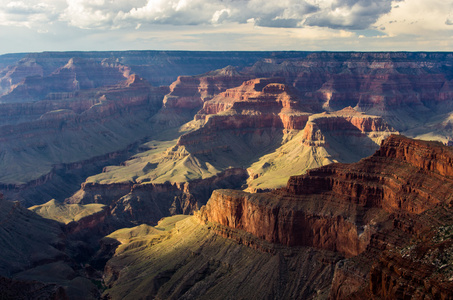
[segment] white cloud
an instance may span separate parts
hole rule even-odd
[[[336,29],[366,29],[380,17],[390,12],[393,3],[400,2],[396,0],[280,0],[276,1],[262,0],[65,0],[42,0],[38,3],[32,0],[12,1],[0,0],[0,25],[20,25],[27,26],[40,25],[58,19],[75,27],[89,29],[104,29],[135,28],[140,24],[195,25],[213,25],[229,23],[235,23],[244,24],[253,20],[255,25],[266,27],[297,28],[309,26],[326,27]]]
[[[143,49],[244,50],[294,49],[299,50],[386,50],[449,50],[453,49],[453,0],[404,0],[223,0],[12,0],[0,0],[0,40],[7,36],[9,44],[28,39],[38,43],[38,38],[30,39],[30,30],[21,38],[19,28],[27,28],[40,34],[35,36],[46,36],[46,50],[82,47],[86,49]],[[27,46],[31,43],[22,42],[21,46]],[[15,36],[9,34],[14,28]],[[0,50],[5,51],[6,44]]]
[[[432,0],[428,1],[422,0],[412,0],[402,2],[389,13],[378,19],[374,25],[378,28],[384,28],[381,30],[391,36],[406,35],[423,36],[429,39],[444,35],[450,37],[453,33],[453,27],[449,26],[448,21],[452,20],[453,6],[453,1]]]
[[[313,26],[326,27],[337,29],[366,29],[380,17],[391,11],[392,7],[392,0],[382,0],[378,1],[372,0],[335,0],[323,2],[322,7],[319,12],[307,17],[305,24]]]
[[[46,30],[42,28],[52,23],[58,19],[59,13],[62,8],[61,1],[43,0],[39,2],[30,0],[20,1],[10,1],[0,0],[0,25],[9,26],[21,26],[30,28],[35,26],[37,30]]]

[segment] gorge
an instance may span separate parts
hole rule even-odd
[[[451,199],[453,164],[451,121],[453,109],[453,53],[443,52],[203,52],[179,51],[120,51],[112,52],[46,52],[0,56],[0,204],[2,208],[0,240],[6,252],[0,261],[0,294],[8,299],[15,293],[22,299],[39,297],[61,299],[138,299],[219,299],[235,294],[238,298],[275,299],[451,299],[453,287],[452,208]]]

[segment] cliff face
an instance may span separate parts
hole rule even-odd
[[[117,223],[124,225],[137,224],[143,223],[150,224],[156,224],[158,220],[168,215],[181,214],[190,214],[206,203],[213,190],[220,188],[236,188],[240,186],[245,179],[247,174],[243,169],[229,169],[214,176],[204,179],[192,180],[188,182],[143,183],[135,184],[129,182],[104,184],[100,183],[87,182],[83,184],[80,190],[71,197],[66,200],[67,203],[77,203],[81,204],[94,203],[100,203],[105,204],[110,207],[111,214],[117,219]]]
[[[0,182],[7,184],[24,184],[48,174],[55,165],[87,160],[99,156],[114,152],[122,151],[138,140],[148,135],[153,126],[148,120],[160,108],[164,90],[151,87],[148,83],[135,75],[131,75],[128,79],[116,85],[80,92],[67,97],[24,104],[7,106],[2,112],[3,116],[13,115],[17,112],[26,112],[19,120],[7,117],[11,123],[0,127],[0,135],[2,156],[0,162],[3,170],[0,175]]]
[[[23,80],[18,83],[11,85],[11,90],[6,94],[0,98],[0,103],[32,102],[49,98],[55,97],[55,95],[72,93],[81,90],[96,88],[107,85],[113,85],[125,80],[130,73],[130,69],[121,65],[111,65],[104,63],[99,63],[93,60],[77,58],[71,58],[64,66],[59,68],[49,75],[44,77],[42,68],[34,62],[29,62],[26,64],[27,68],[23,71],[27,75]],[[14,78],[19,78],[23,76],[16,68],[13,73],[18,77],[11,77],[11,84]]]
[[[452,187],[451,175],[452,153],[450,149],[439,144],[392,136],[385,141],[380,148],[372,157],[353,165],[333,165],[310,171],[304,176],[291,177],[285,191],[291,194],[302,195],[309,195],[315,193],[328,193],[329,197],[340,199],[344,199],[365,207],[377,207],[389,212],[393,212],[402,210],[413,213],[420,213],[441,203],[450,203],[449,191]]]
[[[350,106],[372,115],[377,115],[385,117],[387,122],[400,131],[406,130],[419,126],[430,117],[442,115],[446,109],[451,110],[451,78],[451,71],[447,66],[452,58],[451,54],[429,53],[311,53],[304,57],[296,60],[288,60],[277,58],[260,61],[247,71],[257,77],[283,77],[285,83],[294,87],[298,90],[300,97],[312,97],[318,100],[324,111],[335,111]]]
[[[259,195],[251,196],[243,192],[216,190],[206,206],[206,211],[203,213],[206,221],[218,223],[231,228],[241,229],[269,242],[283,244],[287,246],[310,246],[342,253],[347,256],[354,256],[364,251],[369,241],[370,233],[369,228],[364,229],[348,220],[346,216],[339,215],[335,216],[321,214],[317,212],[305,211],[301,206],[291,207],[292,201],[281,200],[275,204],[271,195]]]
[[[288,114],[293,110],[298,111],[310,112],[319,107],[308,99],[299,99],[297,95],[297,91],[293,88],[282,83],[285,79],[281,78],[259,78],[245,81],[239,86],[229,89],[222,93],[220,93],[211,100],[204,102],[203,109],[198,112],[197,119],[203,118],[204,115],[218,114],[230,109],[242,113],[249,111],[256,111],[271,112],[281,109],[285,109]]]
[[[239,74],[234,67],[229,66],[219,70],[213,71],[197,76],[179,76],[177,80],[170,85],[170,93],[166,95],[163,101],[164,107],[169,108],[178,108],[191,109],[200,108],[204,102],[210,100],[216,95],[230,88],[240,85],[243,81],[248,79],[248,75]]]
[[[396,131],[384,121],[382,117],[366,115],[350,107],[336,112],[317,114],[310,113],[317,108],[309,98],[300,99],[294,88],[278,82],[283,80],[278,78],[260,78],[246,81],[240,86],[226,91],[205,102],[203,108],[195,116],[195,122],[201,122],[201,127],[180,137],[176,146],[201,160],[207,161],[219,170],[230,166],[241,167],[248,166],[250,177],[248,184],[251,190],[274,188],[282,186],[290,175],[334,161],[352,162],[373,153],[383,139]],[[258,161],[250,166],[250,161]],[[267,176],[268,182],[264,182]]]
[[[392,136],[383,142],[380,149],[372,156],[353,164],[334,164],[309,171],[304,175],[291,177],[286,187],[269,193],[255,194],[229,190],[214,191],[213,195],[199,215],[204,222],[221,225],[213,228],[220,235],[235,238],[235,234],[227,228],[238,229],[268,242],[292,246],[310,246],[340,253],[350,258],[337,267],[331,290],[331,298],[347,298],[353,295],[379,295],[385,297],[412,293],[421,285],[420,278],[431,277],[420,297],[424,295],[451,297],[451,281],[447,281],[450,271],[438,271],[448,266],[451,237],[448,232],[451,225],[451,210],[453,182],[450,168],[452,164],[453,153],[449,148],[438,143],[413,140],[400,136]],[[433,227],[444,233],[442,237],[430,235]],[[421,269],[413,274],[410,270],[420,264]],[[432,242],[425,242],[427,236],[431,236]],[[436,257],[426,253],[438,253]]]
[[[1,103],[0,116],[0,139],[19,151],[2,150],[10,161],[27,160],[32,163],[32,156],[45,160],[41,166],[34,166],[31,171],[17,163],[18,168],[9,167],[7,173],[15,175],[0,178],[3,183],[22,183],[29,180],[24,174],[31,174],[32,180],[47,174],[53,164],[72,162],[106,154],[100,144],[117,150],[144,137],[146,131],[152,135],[164,129],[178,126],[194,118],[195,111],[200,109],[194,120],[205,123],[203,130],[181,138],[180,145],[185,145],[190,152],[219,156],[217,152],[246,153],[247,157],[234,164],[235,160],[217,162],[215,168],[222,170],[229,166],[252,168],[253,175],[263,176],[261,170],[270,160],[263,161],[259,166],[251,166],[250,162],[257,162],[257,150],[264,150],[258,155],[266,155],[283,146],[295,134],[289,131],[304,130],[304,136],[297,138],[307,147],[301,150],[307,157],[308,147],[313,152],[302,170],[334,161],[351,162],[372,153],[383,138],[390,132],[410,130],[409,135],[441,139],[446,143],[453,138],[449,130],[452,116],[444,115],[452,110],[452,73],[449,67],[453,59],[450,53],[363,53],[247,52],[236,53],[226,52],[211,53],[203,52],[127,51],[123,52],[82,52],[36,53],[5,59],[0,72]],[[61,140],[80,140],[74,133],[84,126],[95,150],[80,156],[83,148],[73,152],[65,149],[60,161],[45,161],[57,147],[54,142],[46,143],[52,136],[61,135]],[[251,153],[247,153],[247,144],[237,151],[230,146],[231,138],[244,136],[253,141]],[[218,141],[217,145],[200,146],[198,134],[209,134],[207,139]],[[360,116],[353,111],[337,113],[350,105],[367,116]],[[27,138],[28,148],[10,141]],[[154,84],[166,84],[170,87],[153,88],[146,84],[146,80]],[[119,114],[124,119],[119,122],[113,121]],[[127,132],[122,130],[131,126],[136,128]],[[99,139],[106,139],[106,143],[95,143]],[[221,142],[227,134],[230,141]],[[100,126],[93,125],[100,118]],[[319,116],[324,110],[330,113]],[[382,116],[381,120],[370,116]],[[424,126],[429,118],[430,126]]]

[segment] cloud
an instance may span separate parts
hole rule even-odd
[[[30,28],[35,27],[40,30],[46,30],[42,28],[57,20],[59,16],[59,10],[61,10],[61,0],[60,4],[56,1],[57,6],[53,1],[45,0],[38,2],[30,0],[22,1],[10,1],[0,0],[0,25],[9,26],[21,26]]]
[[[381,15],[390,12],[392,5],[392,0],[383,0],[379,1],[369,0],[283,0],[277,1],[257,0],[122,0],[67,0],[68,6],[60,18],[73,26],[81,28],[115,28],[136,27],[138,23],[177,25],[217,25],[227,23],[235,23],[244,24],[251,21],[257,26],[267,27],[294,28],[309,26],[314,26],[343,29],[364,29],[377,20]]]
[[[381,16],[391,12],[393,0],[382,0],[378,1],[372,0],[333,0],[329,6],[323,8],[317,13],[307,17],[305,24],[312,26],[326,27],[336,29],[348,29],[359,30],[366,29],[375,22]]]
[[[438,37],[442,39],[451,39],[452,29],[449,23],[453,23],[452,13],[453,13],[453,0],[432,0],[428,1],[422,0],[412,0],[408,1],[399,2],[398,7],[393,9],[387,14],[378,19],[374,25],[377,28],[384,27],[383,32],[390,36],[409,35],[423,37],[427,39],[432,39]]]
[[[452,0],[408,0],[404,1],[396,0],[272,0],[20,0],[14,1],[0,0],[0,26],[23,26],[42,32],[56,32],[50,26],[68,26],[75,29],[89,29],[93,31],[106,30],[126,30],[142,32],[146,26],[210,26],[217,29],[231,24],[246,26],[255,30],[262,27],[268,29],[275,28],[283,30],[292,28],[316,30],[318,28],[351,31],[375,30],[383,32],[392,37],[400,33],[408,34],[411,30],[416,33],[420,31],[431,32],[436,29],[445,30],[450,29],[453,22]]]

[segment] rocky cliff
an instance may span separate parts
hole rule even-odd
[[[295,299],[451,299],[453,289],[452,204],[450,195],[452,179],[447,170],[453,154],[449,148],[438,143],[413,140],[400,136],[390,136],[374,155],[353,164],[335,164],[314,170],[305,175],[292,177],[286,187],[269,193],[253,194],[231,190],[215,190],[207,205],[194,216],[183,219],[164,219],[157,228],[136,227],[115,232],[105,242],[119,245],[113,257],[108,261],[105,269],[107,289],[103,296],[131,299],[138,296],[195,299],[221,298],[233,294],[243,298]],[[411,205],[396,207],[390,203],[398,202],[400,188],[407,203],[424,202],[422,209],[414,210]],[[394,193],[378,192],[382,188],[392,189]],[[439,191],[428,197],[421,190],[428,192]],[[133,274],[139,274],[140,280],[135,281]]]
[[[170,85],[170,93],[166,95],[163,101],[164,107],[169,108],[199,109],[205,101],[208,101],[218,94],[226,90],[240,85],[244,81],[248,79],[247,75],[240,74],[233,66],[228,66],[222,69],[213,71],[197,76],[179,76],[176,81]]]
[[[327,53],[311,53],[298,59],[287,59],[277,58],[259,61],[247,71],[258,77],[281,77],[285,79],[285,83],[294,87],[304,96],[315,97],[326,111],[334,111],[350,106],[367,113],[386,117],[386,121],[398,130],[406,130],[425,122],[432,116],[443,114],[446,106],[451,110],[450,86],[451,70],[448,66],[453,58],[450,53]]]
[[[1,89],[0,131],[11,134],[1,139],[11,148],[19,151],[1,150],[9,161],[28,161],[16,168],[6,165],[8,176],[0,178],[1,183],[25,183],[47,174],[52,165],[89,159],[106,153],[102,148],[112,148],[108,153],[119,150],[145,137],[182,124],[195,118],[186,128],[194,128],[206,123],[198,133],[220,131],[208,137],[219,143],[200,147],[195,133],[181,138],[181,144],[191,153],[215,157],[214,167],[218,172],[230,166],[249,168],[252,176],[262,178],[250,185],[251,190],[264,190],[279,186],[288,178],[274,173],[279,184],[265,186],[265,171],[273,168],[270,157],[292,152],[287,143],[296,136],[295,130],[305,130],[304,136],[297,137],[306,147],[297,151],[305,156],[305,166],[296,163],[297,168],[304,170],[334,161],[351,162],[371,154],[388,132],[402,131],[409,136],[441,140],[446,143],[453,139],[449,130],[451,124],[452,74],[450,66],[453,59],[450,53],[396,53],[225,52],[127,51],[123,52],[69,52],[35,53],[4,57],[0,73]],[[45,141],[59,134],[64,141],[76,140],[85,145],[76,151],[68,149],[60,151],[55,143]],[[221,151],[238,156],[241,152],[246,154],[244,159],[218,159]],[[335,113],[349,106],[369,116],[379,116],[383,119],[356,116],[354,111]],[[87,143],[74,132],[86,127]],[[146,81],[170,86],[158,88],[147,86]],[[47,161],[56,152],[61,152],[62,159]],[[15,145],[19,139],[27,139],[26,145]],[[230,146],[233,141],[240,144],[239,151]],[[249,143],[238,140],[237,136],[245,136]],[[122,122],[112,121],[121,113]],[[94,124],[101,116],[102,124]],[[220,133],[222,125],[228,130]],[[41,166],[32,163],[42,160]],[[134,131],[123,130],[134,126]],[[39,135],[41,143],[35,142]],[[34,165],[31,170],[25,165]],[[97,144],[98,139],[106,141]],[[83,151],[91,147],[93,151]],[[331,113],[319,116],[323,112]]]
[[[76,262],[69,249],[80,244],[80,240],[72,245],[66,238],[64,227],[56,221],[46,219],[23,207],[18,203],[11,202],[0,194],[0,237],[2,252],[0,260],[0,297],[8,299],[19,299],[42,298],[49,299],[53,297],[60,299],[96,299],[99,295],[96,286],[83,275],[84,271]]]
[[[109,206],[109,210],[118,223],[124,226],[128,225],[145,223],[154,225],[162,218],[169,215],[180,214],[191,214],[207,202],[213,190],[220,188],[237,188],[241,186],[247,176],[246,171],[239,169],[228,169],[208,178],[192,180],[187,182],[171,182],[167,181],[162,183],[150,182],[137,183],[127,182],[105,183],[87,182],[83,183],[80,190],[71,197],[66,200],[67,203],[88,204],[86,203],[100,203]]]
[[[197,113],[194,120],[203,122],[201,128],[183,135],[178,140],[177,147],[182,148],[191,155],[208,162],[220,170],[229,166],[242,167],[247,166],[250,176],[248,183],[251,190],[274,188],[283,185],[290,175],[334,161],[352,162],[371,154],[377,149],[380,142],[396,130],[386,123],[382,117],[366,115],[350,107],[336,112],[316,114],[310,113],[316,109],[310,99],[300,99],[294,89],[277,81],[280,79],[253,79],[245,82],[240,86],[226,91],[205,102],[202,110]],[[251,160],[256,163],[250,165]]]
[[[350,165],[334,164],[309,171],[305,175],[291,177],[286,187],[269,193],[255,194],[229,190],[217,190],[200,213],[200,218],[207,223],[220,224],[213,229],[222,236],[235,238],[235,234],[229,228],[242,230],[268,242],[292,246],[310,246],[340,253],[350,258],[337,267],[331,291],[331,298],[347,298],[353,295],[377,295],[388,297],[410,294],[422,286],[421,278],[431,278],[419,296],[428,295],[432,297],[452,297],[447,265],[451,263],[450,250],[451,236],[449,232],[451,225],[451,192],[453,185],[450,169],[453,157],[451,149],[438,143],[413,140],[400,136],[392,136],[383,142],[380,149],[372,156]],[[421,266],[419,273],[410,273],[411,268],[416,268],[417,263]],[[436,239],[431,233],[433,229],[439,230]],[[394,280],[399,276],[403,276],[397,285]],[[352,280],[356,282],[347,288],[347,283]],[[427,250],[437,254],[428,255]]]
[[[52,169],[54,165],[78,162],[126,149],[130,145],[147,136],[154,125],[147,120],[161,107],[161,100],[165,91],[160,89],[151,87],[147,82],[134,75],[130,75],[128,79],[115,85],[77,93],[66,98],[39,101],[32,104],[9,105],[2,111],[3,115],[27,112],[22,115],[21,119],[0,127],[1,153],[0,163],[3,170],[0,175],[0,181],[5,184],[24,184],[48,174]]]

